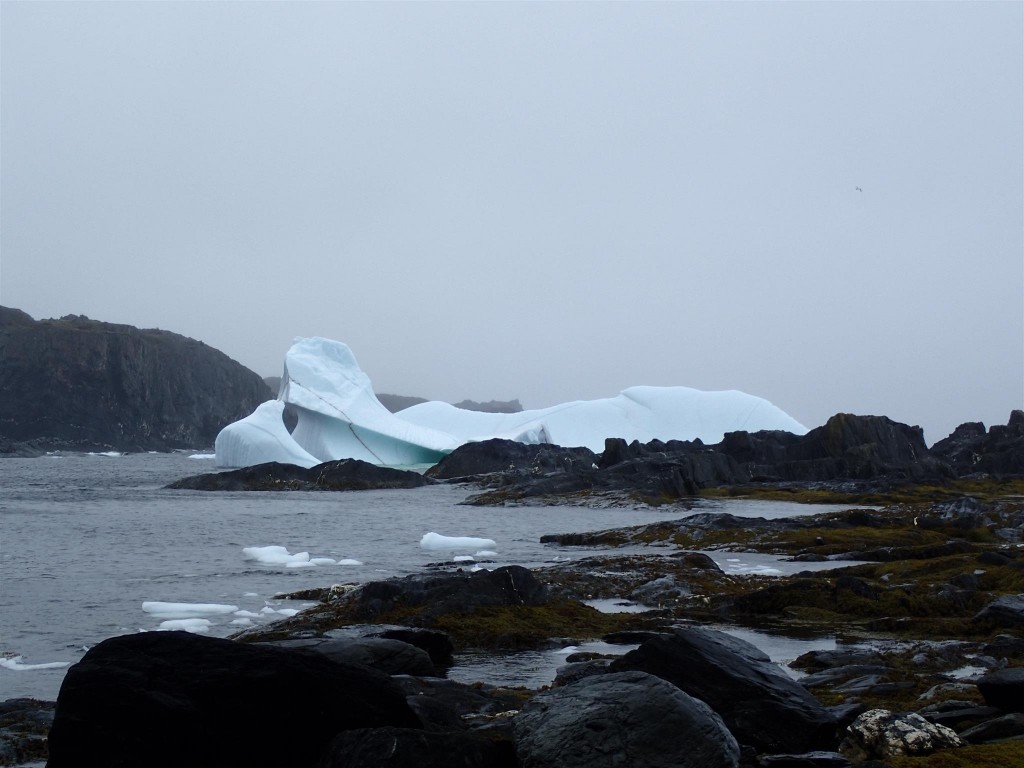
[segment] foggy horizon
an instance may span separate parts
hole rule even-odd
[[[1012,409],[1024,407],[1024,6],[1019,3],[41,3],[0,2],[0,303],[42,319],[71,315],[170,331],[203,341],[263,376],[278,376],[293,337],[322,336],[347,343],[377,391],[453,402],[519,399],[526,409],[615,395],[634,384],[738,391],[767,399],[811,429],[839,412],[882,416],[923,428],[930,445],[967,420],[1004,425]]]

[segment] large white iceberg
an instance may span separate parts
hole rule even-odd
[[[242,467],[272,461],[310,467],[325,461],[354,458],[377,464],[400,465],[435,463],[463,443],[497,437],[528,443],[552,443],[569,447],[584,446],[600,453],[608,436],[647,442],[653,439],[699,440],[717,444],[728,431],[781,430],[803,435],[808,429],[765,399],[737,391],[706,392],[685,387],[634,386],[611,398],[567,403],[542,409],[503,414],[467,411],[442,402],[428,402],[392,414],[376,399],[370,382],[346,344],[318,337],[297,339],[287,354],[278,400],[261,404],[253,414],[222,429],[215,442],[217,464],[224,467]],[[285,405],[292,405],[298,417],[295,429],[289,434],[282,419]]]

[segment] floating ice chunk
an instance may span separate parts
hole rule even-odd
[[[243,548],[243,553],[246,559],[253,560],[266,564],[283,564],[289,562],[293,557],[284,546],[272,545],[271,546],[255,547],[247,547]]]
[[[239,626],[252,626],[253,622],[250,618],[238,618],[231,621],[229,624]]]
[[[260,614],[264,617],[270,615],[279,615],[289,617],[296,615],[299,611],[298,609],[286,608],[275,608],[268,605],[264,607],[260,610]]]
[[[191,454],[188,458],[192,459],[205,460],[216,460],[216,453],[197,453],[195,454]]]
[[[186,619],[212,615],[219,615],[233,613],[239,610],[238,606],[221,604],[178,603],[154,601],[147,601],[142,604],[143,611],[156,617],[166,619]]]
[[[15,671],[25,671],[55,669],[65,668],[70,666],[71,662],[52,662],[33,664],[25,664],[21,655],[7,657],[0,657],[0,667]]]
[[[429,532],[421,538],[420,546],[424,549],[431,550],[448,550],[469,549],[478,550],[496,547],[496,542],[491,539],[468,537],[456,537],[446,536],[433,532]]]
[[[255,561],[265,565],[282,565],[288,568],[301,568],[322,565],[336,564],[333,559],[320,557],[312,558],[307,551],[292,554],[283,546],[272,545],[260,547],[243,547],[243,553],[246,559]]]
[[[202,634],[208,632],[212,623],[209,619],[195,618],[189,619],[172,619],[161,622],[158,628],[161,631],[183,630],[192,633]]]
[[[491,550],[481,550],[475,553],[475,557],[492,557],[497,556],[498,552]]]
[[[554,443],[565,446],[585,446],[596,452],[603,451],[606,437],[619,437],[632,441],[700,439],[706,443],[718,443],[728,431],[782,430],[801,435],[808,431],[803,425],[766,400],[738,391],[705,392],[685,387],[634,386],[611,398],[569,403],[511,414],[496,414],[464,410],[442,402],[427,402],[392,414],[375,398],[369,378],[360,368],[350,349],[341,342],[316,337],[296,340],[286,355],[281,388],[277,400],[261,404],[251,415],[222,429],[214,445],[219,466],[241,467],[273,461],[309,467],[324,461],[351,458],[387,465],[432,464],[465,442],[496,437],[527,443]],[[282,418],[285,404],[292,406],[297,416],[296,428],[289,435]]]
[[[473,562],[475,559],[472,555],[457,555],[453,557],[453,562]]]
[[[365,564],[357,559],[344,559],[338,560],[336,564],[340,565],[353,566],[357,566]]]
[[[261,614],[253,612],[246,610],[239,610],[234,612],[234,615],[244,619],[259,618]]]
[[[124,455],[123,453],[114,451],[109,451],[105,452],[89,452],[85,455],[93,456],[112,457],[112,458],[121,457]]]

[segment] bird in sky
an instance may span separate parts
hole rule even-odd
[[[856,188],[855,186],[855,190],[861,192],[863,191],[861,187],[857,186]]]

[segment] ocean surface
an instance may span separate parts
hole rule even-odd
[[[218,470],[212,461],[185,453],[112,455],[96,454],[50,456],[31,459],[0,459],[0,700],[25,696],[54,700],[68,665],[80,659],[87,649],[109,636],[172,627],[173,615],[144,610],[144,603],[189,603],[216,607],[181,614],[210,635],[224,637],[248,625],[273,621],[308,604],[277,597],[300,589],[366,581],[419,572],[440,562],[455,568],[454,556],[474,556],[474,550],[436,551],[420,547],[425,533],[493,539],[496,547],[458,566],[493,568],[513,563],[531,567],[604,553],[609,550],[540,544],[542,534],[588,531],[682,517],[698,511],[721,511],[739,515],[772,517],[828,511],[829,507],[738,500],[697,502],[693,507],[591,509],[573,506],[490,508],[459,505],[475,488],[442,485],[410,490],[346,492],[208,492],[167,490],[162,486],[181,477]],[[541,685],[549,681],[569,649],[520,655],[514,663],[467,655],[450,675],[456,679]],[[794,572],[816,566],[743,553],[710,552],[724,570],[737,574]],[[778,660],[789,660],[810,647],[835,647],[831,637],[800,642],[734,629]],[[245,548],[282,546],[290,556],[308,552],[310,562],[299,568],[250,559]],[[667,552],[655,547],[632,547],[621,551]]]

